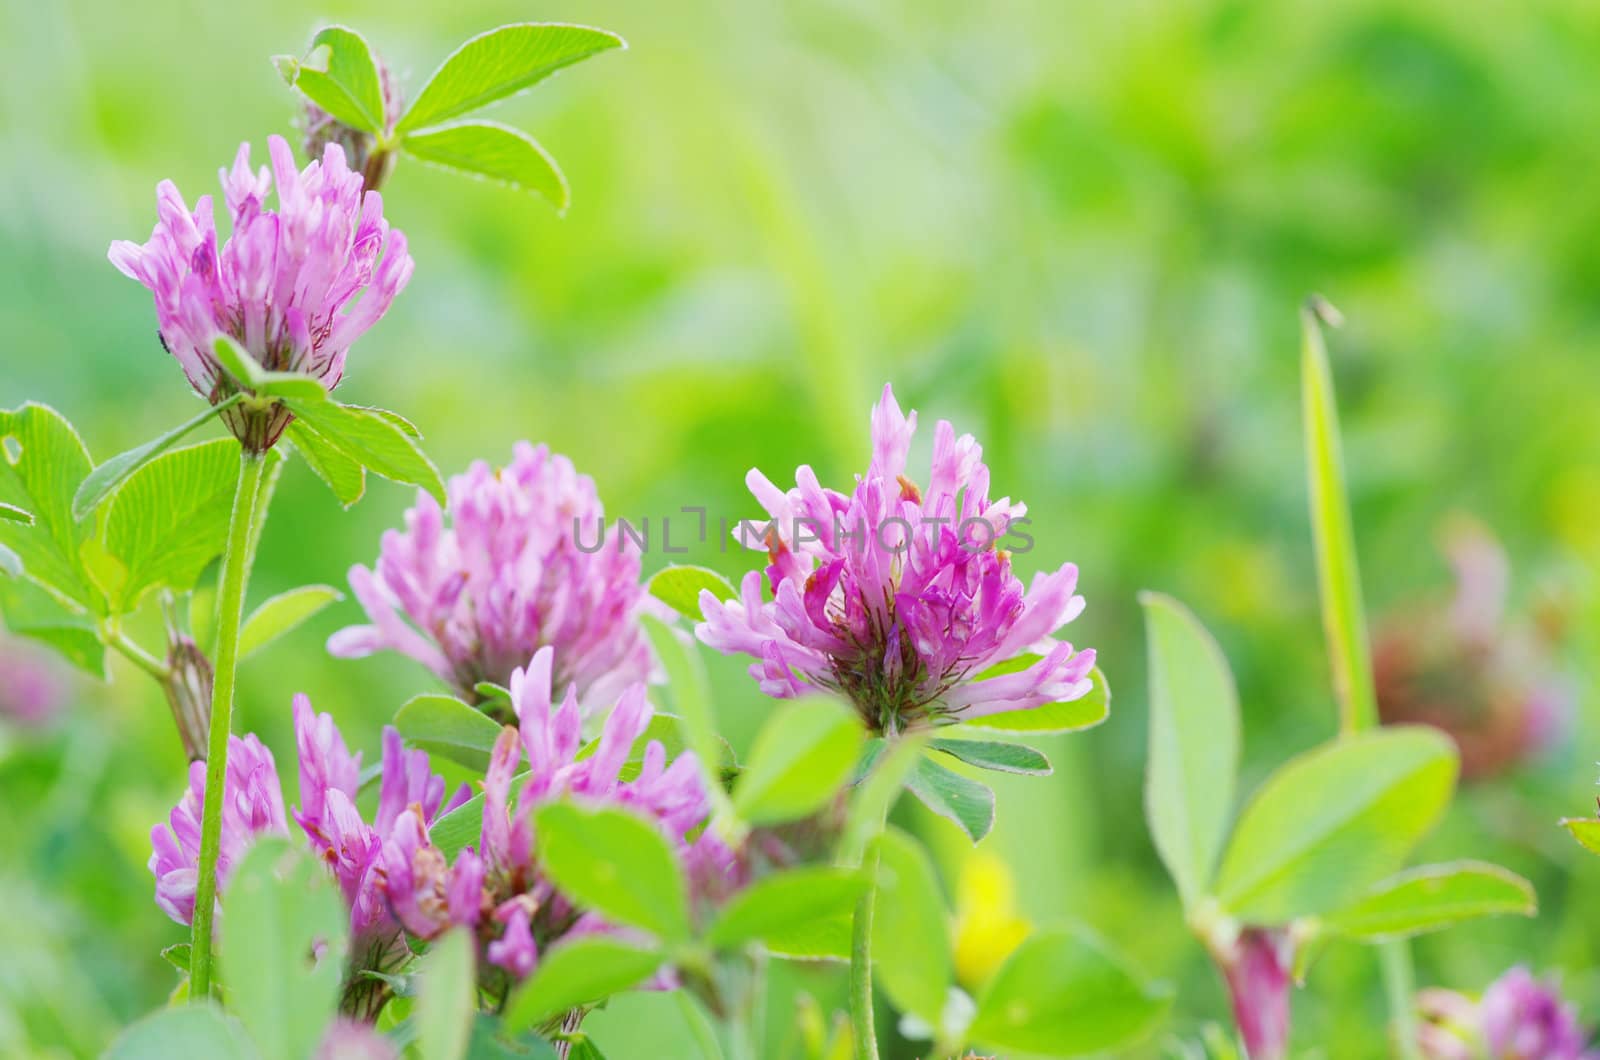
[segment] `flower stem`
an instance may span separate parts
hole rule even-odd
[[[209,737],[197,885],[192,926],[190,998],[201,1002],[211,994],[212,946],[217,870],[229,739],[244,596],[251,562],[252,535],[265,455],[242,448],[239,475],[219,582],[215,671],[211,702]]]
[[[861,871],[867,880],[867,886],[859,898],[854,911],[850,973],[850,1008],[856,1060],[877,1060],[879,1055],[875,1030],[871,946],[879,864],[879,847],[874,843],[863,856]]]

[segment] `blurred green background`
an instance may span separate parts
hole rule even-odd
[[[1186,600],[1219,636],[1237,672],[1246,718],[1244,792],[1282,759],[1331,735],[1334,713],[1316,606],[1300,448],[1296,306],[1317,289],[1349,317],[1332,343],[1367,597],[1375,614],[1407,609],[1450,589],[1434,530],[1451,512],[1472,512],[1507,544],[1519,599],[1553,584],[1569,603],[1563,667],[1581,689],[1600,631],[1587,575],[1600,555],[1600,398],[1594,384],[1600,337],[1600,10],[1585,2],[1083,3],[417,3],[133,4],[2,0],[0,34],[0,406],[42,399],[68,414],[101,459],[189,416],[196,400],[156,341],[150,297],[105,262],[110,239],[148,237],[157,180],[170,176],[192,202],[243,140],[287,132],[297,105],[266,59],[302,48],[325,19],[361,28],[411,91],[465,37],[510,20],[577,20],[621,32],[632,46],[569,71],[493,115],[528,129],[560,160],[574,191],[565,219],[534,198],[402,162],[384,193],[389,218],[410,236],[417,274],[390,315],[356,346],[341,398],[399,409],[418,423],[443,470],[507,458],[514,439],[546,441],[596,478],[611,515],[658,520],[690,504],[732,517],[754,513],[741,481],[752,465],[784,483],[801,462],[839,486],[866,463],[867,409],[886,379],[926,423],[946,417],[984,442],[997,493],[1027,500],[1038,542],[1023,572],[1075,560],[1090,608],[1068,632],[1099,652],[1115,694],[1111,721],[1088,734],[1051,739],[1056,776],[1002,784],[993,849],[1008,860],[1026,918],[1088,922],[1180,990],[1172,1023],[1146,1051],[1226,1013],[1220,985],[1182,918],[1142,823],[1144,647],[1135,592],[1156,587]],[[163,699],[125,666],[106,687],[82,681],[56,724],[0,730],[0,1055],[91,1055],[176,982],[157,951],[185,935],[152,904],[147,832],[181,792],[183,763]],[[1462,795],[1424,857],[1489,856],[1533,878],[1542,899],[1538,920],[1471,925],[1417,944],[1419,982],[1477,990],[1515,961],[1558,972],[1591,1019],[1600,1018],[1600,867],[1554,826],[1591,808],[1599,718],[1584,694],[1570,733],[1545,755]],[[244,667],[238,722],[274,747],[294,801],[289,695],[304,690],[371,754],[382,722],[430,679],[405,659],[330,660],[322,640],[359,613],[348,601]],[[299,464],[281,484],[251,593],[253,600],[306,581],[340,584],[411,500],[382,481],[349,513]],[[1336,1058],[1383,1052],[1383,997],[1371,951],[1334,947],[1296,998],[1296,1046]],[[649,997],[618,1005],[593,1023],[612,1056],[689,1056],[675,1008]],[[722,719],[740,744],[767,709],[736,660],[711,659]],[[773,999],[774,1052],[794,988],[834,993],[838,975],[812,969],[784,976]],[[940,850],[952,889],[965,852],[944,823],[911,817]],[[685,559],[737,573],[742,558],[706,544]]]

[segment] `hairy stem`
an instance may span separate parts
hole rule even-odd
[[[200,853],[192,929],[190,998],[203,1002],[211,994],[213,925],[224,791],[242,612],[251,559],[253,530],[265,456],[242,448],[240,470],[219,582],[215,673],[212,691]]]
[[[875,1030],[871,946],[877,890],[876,878],[879,866],[878,846],[874,844],[867,849],[860,869],[869,884],[858,900],[854,913],[850,973],[850,1008],[856,1060],[876,1060],[879,1055]]]

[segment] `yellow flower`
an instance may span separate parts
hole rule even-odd
[[[1028,934],[1030,924],[1016,913],[1013,879],[1008,868],[999,858],[985,852],[974,852],[963,864],[959,878],[955,943],[956,974],[960,982],[971,991],[988,979]]]

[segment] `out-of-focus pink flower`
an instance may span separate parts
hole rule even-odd
[[[154,295],[161,341],[181,365],[194,389],[214,404],[233,394],[236,385],[214,357],[213,342],[220,334],[233,337],[267,370],[305,372],[332,389],[340,382],[350,345],[384,314],[411,277],[413,266],[403,233],[389,229],[377,191],[364,191],[362,175],[348,168],[342,147],[330,142],[320,160],[298,170],[288,143],[275,135],[268,140],[271,168],[250,169],[250,144],[242,144],[231,169],[219,173],[233,231],[219,248],[211,196],[200,196],[192,212],[173,183],[163,180],[157,190],[159,220],[147,244],[114,241],[107,256],[120,271],[147,287]],[[255,450],[270,448],[292,417],[280,404],[261,411],[240,404],[222,415],[241,443]],[[275,179],[277,186],[277,211],[263,208]]]
[[[540,648],[553,648],[553,678],[559,688],[575,685],[585,710],[610,705],[627,686],[648,679],[652,659],[637,617],[646,602],[637,549],[604,530],[604,513],[591,478],[578,474],[568,459],[524,442],[515,447],[511,465],[497,472],[481,461],[449,481],[449,517],[423,492],[405,516],[405,530],[385,532],[375,570],[355,566],[349,581],[372,623],[340,630],[329,640],[329,651],[343,658],[393,649],[422,662],[471,701],[477,698],[473,687],[484,680],[502,684]]]
[[[932,466],[924,489],[907,477],[907,455],[916,426],[916,412],[904,415],[887,385],[872,415],[873,460],[848,495],[824,488],[808,465],[798,468],[795,488],[783,492],[755,469],[746,477],[749,488],[771,517],[760,535],[770,554],[765,580],[775,599],[764,602],[760,572],[746,574],[739,599],[723,602],[703,592],[699,639],[717,650],[755,657],[751,672],[767,695],[785,699],[820,689],[841,693],[852,701],[870,730],[884,733],[1076,699],[1089,692],[1095,655],[1052,637],[1084,608],[1075,592],[1077,569],[1070,562],[1024,586],[1000,543],[1027,508],[1006,498],[989,499],[989,474],[976,441],[942,421],[935,427]],[[1030,651],[1042,657],[1015,673],[977,681],[984,670]]]
[[[351,926],[358,950],[380,935],[392,935],[397,930],[385,887],[385,848],[406,843],[416,826],[410,822],[420,814],[422,826],[470,798],[470,790],[463,784],[449,804],[444,806],[444,780],[432,773],[425,751],[405,751],[399,732],[389,726],[384,729],[382,770],[378,806],[369,824],[354,805],[359,788],[360,754],[351,755],[330,715],[316,714],[304,695],[295,697],[293,708],[300,766],[300,805],[293,814],[308,838],[313,851],[328,866],[351,908]]]
[[[1434,988],[1418,994],[1418,1009],[1423,1019],[1418,1032],[1418,1045],[1427,1060],[1468,1060],[1484,1056],[1489,1060],[1600,1060],[1600,1051],[1589,1047],[1592,1035],[1579,1021],[1575,1006],[1565,1001],[1555,983],[1538,980],[1524,966],[1516,966],[1492,983],[1477,1002],[1457,992]]]
[[[1535,979],[1525,967],[1519,966],[1511,969],[1486,990],[1479,1007],[1483,1037],[1490,1055],[1498,1060],[1594,1060],[1600,1053],[1586,1048],[1591,1035],[1579,1022],[1575,1006],[1565,1002],[1555,984]]]
[[[1575,713],[1576,696],[1571,679],[1561,671],[1555,654],[1559,634],[1552,623],[1507,618],[1506,608],[1510,579],[1509,562],[1502,547],[1484,526],[1464,517],[1453,520],[1445,533],[1443,547],[1457,578],[1454,598],[1400,611],[1383,622],[1374,643],[1374,668],[1380,713],[1386,723],[1426,723],[1450,734],[1460,749],[1463,778],[1476,780],[1496,775],[1558,743]]]
[[[26,726],[38,726],[46,724],[59,714],[67,703],[68,682],[61,668],[50,655],[18,639],[0,636],[0,717]]]
[[[338,1018],[326,1031],[313,1056],[313,1060],[399,1060],[400,1055],[393,1042],[364,1023],[346,1018]]]
[[[253,735],[230,735],[217,863],[217,894],[219,902],[233,868],[256,836],[267,833],[287,835],[288,831],[279,781],[272,753]],[[155,826],[150,833],[153,850],[148,866],[156,878],[156,902],[175,922],[190,924],[194,911],[207,763],[198,760],[189,765],[189,786],[171,813],[168,824]]]

